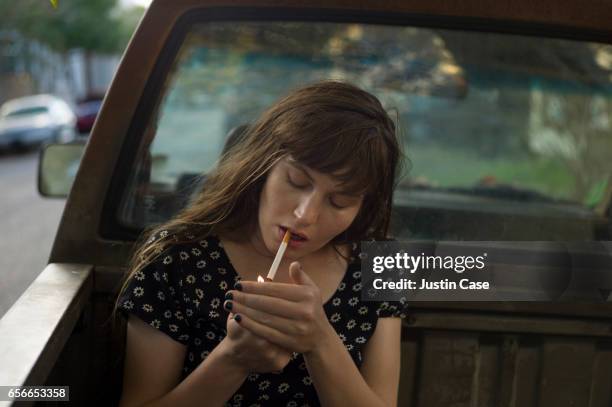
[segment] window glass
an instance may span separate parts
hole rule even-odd
[[[190,27],[163,88],[155,114],[151,117],[137,161],[124,195],[119,215],[122,224],[137,228],[166,220],[188,203],[190,196],[202,185],[201,179],[213,167],[231,131],[253,121],[260,112],[292,88],[317,80],[332,78],[350,81],[377,95],[394,118],[397,111],[404,148],[411,163],[409,172],[403,178],[395,196],[396,212],[393,225],[396,234],[427,239],[510,240],[595,240],[609,237],[608,210],[612,193],[612,146],[612,45],[486,33],[394,26],[305,22],[203,22]]]

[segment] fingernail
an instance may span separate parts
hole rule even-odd
[[[241,319],[241,315],[237,314],[234,316],[234,320],[237,322],[240,322],[242,318]]]
[[[232,309],[232,302],[230,301],[225,301],[224,306],[225,309],[230,310]]]
[[[225,299],[227,300],[231,300],[233,299],[233,295],[232,293],[228,291],[225,295]]]
[[[240,282],[236,282],[234,285],[234,288],[239,291],[242,291],[242,284]]]

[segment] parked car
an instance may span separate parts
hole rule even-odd
[[[82,135],[89,133],[93,127],[94,123],[102,104],[103,98],[102,96],[90,96],[77,103],[76,108],[76,128],[79,134]]]
[[[414,167],[408,179],[398,187],[394,203],[393,234],[400,239],[424,239],[432,242],[490,241],[491,250],[504,251],[509,264],[495,264],[495,269],[529,273],[533,267],[549,266],[544,246],[555,246],[562,255],[560,264],[576,268],[570,282],[586,284],[582,267],[595,257],[603,271],[610,272],[612,119],[612,10],[606,2],[523,0],[431,2],[380,0],[349,1],[187,0],[177,1],[153,0],[124,54],[71,185],[83,144],[52,145],[42,154],[39,188],[45,196],[69,196],[46,268],[0,321],[0,383],[6,385],[70,385],[70,401],[75,405],[116,405],[121,391],[126,324],[113,329],[108,320],[135,241],[145,227],[163,222],[179,212],[225,146],[233,128],[249,124],[259,111],[296,84],[327,77],[340,77],[368,88],[390,109],[395,108],[403,126],[402,139]],[[612,299],[608,285],[579,300],[560,302],[413,302],[403,328],[399,405],[411,407],[487,406],[559,407],[612,405]],[[530,242],[517,249],[515,241]]]
[[[52,95],[44,94],[40,95],[30,96],[9,100],[0,107],[0,148],[12,148],[23,149],[46,142],[66,142],[72,140],[74,136],[74,126],[76,118],[70,106],[63,100]]]

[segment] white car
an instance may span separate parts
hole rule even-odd
[[[44,94],[40,95],[30,96],[9,100],[0,107],[0,148],[4,149],[9,148],[23,149],[47,142],[66,142],[73,139],[76,116],[68,104],[64,100],[51,95]]]

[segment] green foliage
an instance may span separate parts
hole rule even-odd
[[[64,51],[74,48],[81,48],[92,51],[103,52],[120,52],[126,45],[144,9],[140,8],[131,9],[120,13],[117,4],[117,0],[60,0],[56,9],[48,1],[34,0],[0,0],[0,26],[4,30],[16,30],[26,37],[38,40],[59,51]]]

